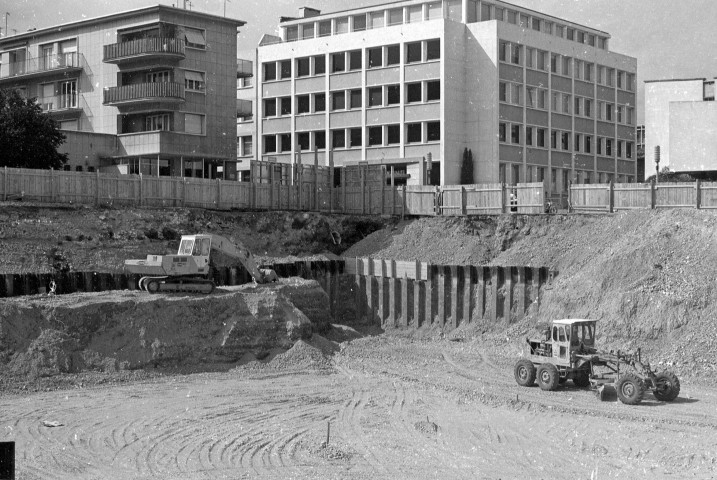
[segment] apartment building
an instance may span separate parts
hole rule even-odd
[[[650,133],[644,138],[646,170],[654,172],[655,164],[655,147],[660,146],[660,169],[666,167],[675,172],[717,172],[717,137],[714,133],[714,126],[717,122],[717,105],[715,101],[715,79],[699,78],[686,79],[652,80],[645,81],[645,131]]]
[[[256,129],[255,118],[256,92],[254,80],[255,76],[255,64],[253,60],[238,59],[239,69],[243,74],[237,80],[237,126],[236,130],[237,140],[237,160],[238,178],[249,181],[250,162],[255,159],[255,139]],[[255,57],[255,51],[241,53],[239,57],[251,58]]]
[[[417,167],[421,158],[429,160],[432,184],[459,184],[463,149],[472,149],[475,183],[545,181],[553,193],[566,190],[569,182],[635,181],[636,59],[609,51],[609,33],[499,1],[455,0],[408,0],[326,14],[304,7],[299,18],[283,18],[280,24],[281,37],[265,36],[257,50],[256,156],[260,159],[293,162],[297,153],[312,158],[316,150],[321,164],[329,163],[329,152],[336,166],[365,162],[389,165],[404,173],[408,184],[420,182]]]
[[[80,171],[97,170],[123,173],[214,178],[236,178],[236,89],[237,78],[247,74],[237,65],[237,29],[243,21],[162,5],[157,5],[110,15],[34,30],[0,39],[0,88],[14,88],[37,100],[45,112],[55,118],[68,138],[63,150],[68,152],[70,161],[66,168]]]

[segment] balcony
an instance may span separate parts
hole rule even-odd
[[[31,57],[21,60],[0,65],[0,85],[16,81],[23,81],[50,75],[61,74],[69,74],[81,72],[86,64],[83,55],[77,52],[58,54],[39,57]]]
[[[130,105],[136,105],[150,102],[171,103],[179,103],[184,102],[185,96],[184,85],[174,82],[162,82],[160,83],[141,83],[109,88],[104,90],[103,104],[111,106]]]
[[[86,104],[82,95],[78,93],[59,95],[50,97],[38,98],[37,101],[43,112],[64,118],[78,117]]]
[[[253,62],[249,60],[245,60],[237,59],[237,78],[244,78],[253,77]]]
[[[163,59],[180,60],[185,58],[185,40],[178,38],[149,37],[140,39],[105,45],[103,60],[106,63],[120,64],[127,63],[138,60],[157,59]]]
[[[237,99],[237,118],[244,117],[244,118],[253,116],[253,103],[251,100]]]

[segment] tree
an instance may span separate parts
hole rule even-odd
[[[473,167],[473,162],[472,151],[467,148],[465,148],[463,155],[463,160],[461,168],[461,184],[474,184]]]
[[[41,169],[59,169],[68,161],[67,154],[62,154],[57,151],[58,147],[64,143],[65,135],[59,130],[57,122],[48,115],[43,113],[40,107],[34,99],[25,99],[17,90],[0,90],[0,167],[28,168]]]

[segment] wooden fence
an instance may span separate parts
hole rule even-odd
[[[578,185],[571,185],[569,199],[573,212],[612,212],[622,210],[639,209],[682,208],[717,209],[717,182],[703,182],[699,180],[695,182],[671,183],[645,183]]]

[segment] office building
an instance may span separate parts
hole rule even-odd
[[[80,171],[95,170],[124,173],[236,179],[236,80],[247,73],[237,63],[237,29],[243,21],[162,5],[157,5],[135,10],[34,30],[0,39],[0,88],[17,88],[29,97],[36,98],[43,110],[56,119],[68,139],[61,149],[69,153],[70,161],[66,168]]]

